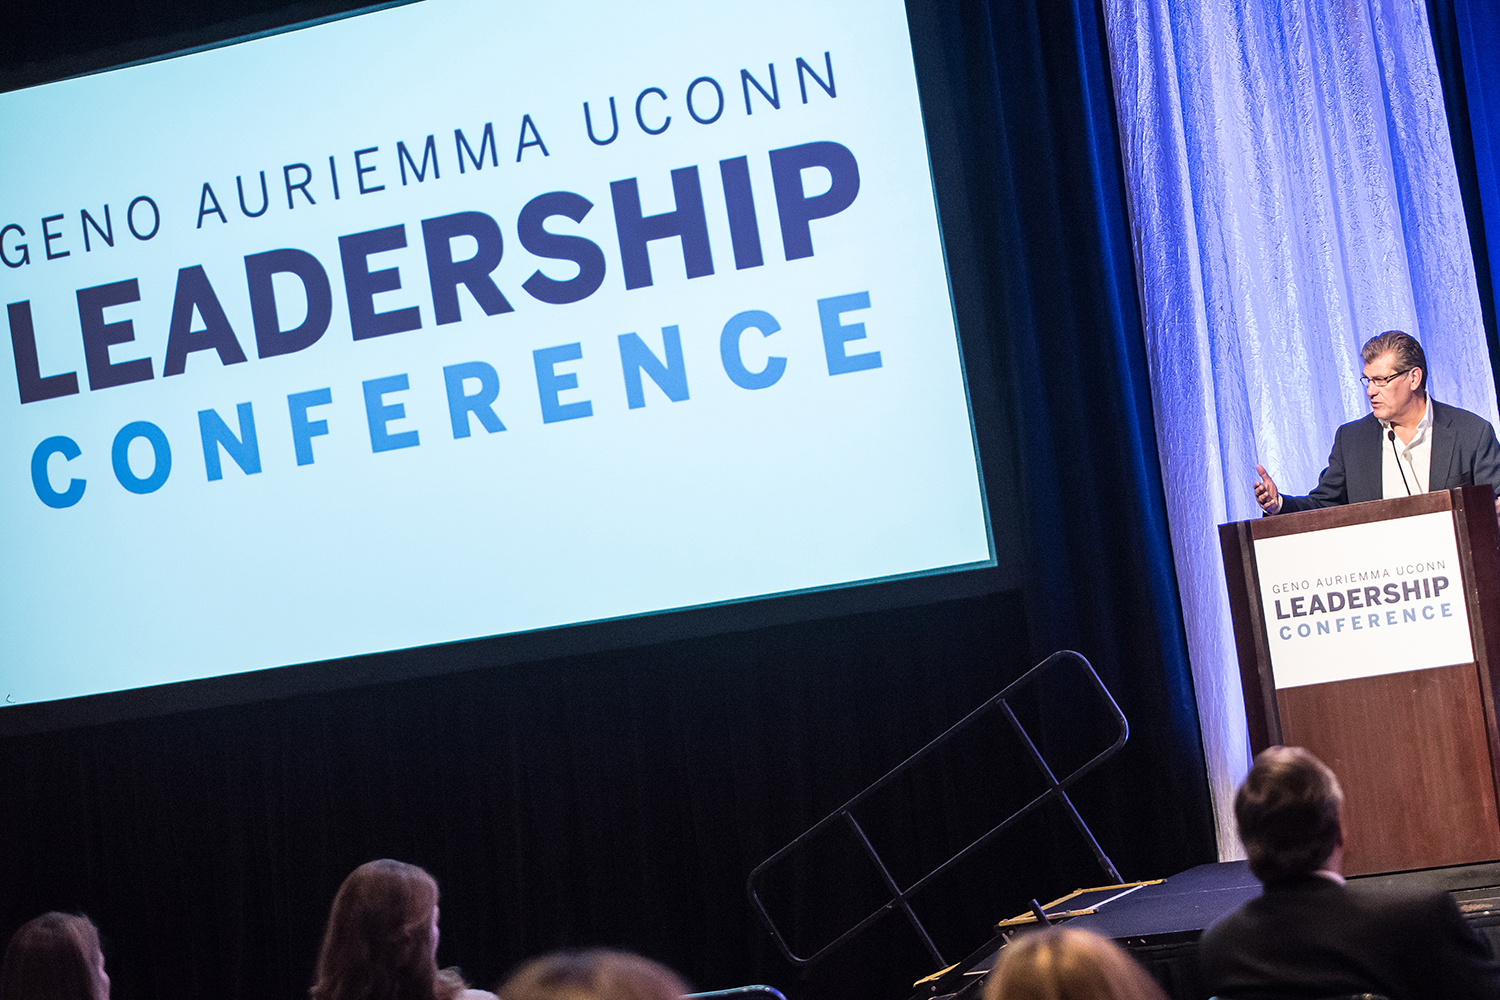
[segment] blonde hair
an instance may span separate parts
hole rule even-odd
[[[529,961],[512,974],[497,990],[500,1000],[680,1000],[688,989],[676,973],[662,965],[632,953],[599,949],[554,952]]]
[[[1140,965],[1112,941],[1089,932],[1061,927],[1053,927],[1024,934],[1003,949],[997,967],[991,972],[984,991],[984,1000],[1167,1000],[1164,992]]]

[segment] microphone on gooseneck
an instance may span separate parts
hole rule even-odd
[[[1388,430],[1388,439],[1391,443],[1393,452],[1396,456],[1398,465],[1398,469],[1401,473],[1403,483],[1406,488],[1408,496],[1412,495],[1409,483],[1408,483],[1402,466],[1399,452],[1396,447],[1396,435],[1393,427]]]

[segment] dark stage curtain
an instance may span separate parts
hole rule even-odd
[[[751,868],[1057,647],[1075,647],[1094,663],[1133,724],[1127,749],[1077,788],[1079,807],[1126,878],[1158,878],[1215,857],[1210,809],[1157,467],[1100,13],[1093,2],[909,5],[945,232],[997,542],[1025,568],[1018,590],[645,646],[113,724],[0,742],[0,934],[45,908],[84,909],[100,923],[119,1000],[304,996],[328,902],[342,877],[359,862],[386,855],[428,866],[443,887],[441,962],[456,962],[486,988],[517,961],[554,946],[599,944],[637,949],[678,968],[705,990],[765,980],[800,998],[901,996],[933,965],[897,916],[804,974],[785,963],[754,919],[743,886]],[[1021,825],[915,901],[949,959],[983,943],[994,921],[1102,878],[1073,828],[1052,811]],[[988,731],[882,801],[867,822],[902,879],[919,874],[1036,790],[1013,744]],[[853,852],[832,845],[773,885],[770,900],[804,951],[880,902],[877,885]],[[1061,766],[1088,752],[1094,712],[1086,699],[1051,688],[1021,708]],[[8,80],[35,62],[97,59],[99,40],[71,41],[61,23],[6,52]],[[120,24],[109,44],[139,54],[199,22],[162,3],[129,7],[159,15]],[[85,7],[62,8],[91,24]]]
[[[1444,101],[1473,258],[1493,376],[1500,389],[1500,334],[1497,330],[1495,276],[1489,247],[1500,246],[1500,11],[1482,0],[1428,0],[1427,7],[1436,61],[1443,85]]]

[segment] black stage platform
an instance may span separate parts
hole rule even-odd
[[[1204,929],[1261,891],[1244,861],[1200,865],[1154,884],[1146,884],[1098,908],[1097,912],[1069,919],[1068,925],[1116,939],[1149,968],[1174,1000],[1205,1000],[1207,995],[1200,987],[1196,961],[1196,942]],[[1490,863],[1350,878],[1349,883],[1411,889],[1441,889],[1452,893],[1469,922],[1487,936],[1496,952],[1500,954],[1500,861]]]

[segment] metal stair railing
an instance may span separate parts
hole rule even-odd
[[[918,751],[757,866],[747,879],[747,889],[753,908],[785,957],[797,967],[810,965],[853,938],[889,912],[899,909],[907,918],[939,969],[949,966],[909,903],[910,898],[939,876],[1019,820],[1051,801],[1059,802],[1082,835],[1105,874],[1117,884],[1122,879],[1066,793],[1068,788],[1114,755],[1129,739],[1128,721],[1090,663],[1079,652],[1061,650],[1047,657]],[[997,708],[1002,712],[1046,782],[1046,789],[981,836],[905,888],[899,886],[852,811],[974,722]],[[887,902],[809,956],[796,955],[762,901],[759,889],[762,874],[793,854],[815,836],[842,821],[873,864],[891,897]],[[1059,780],[1008,703],[1017,692],[1064,661],[1078,663],[1112,715],[1118,729],[1114,743]]]

